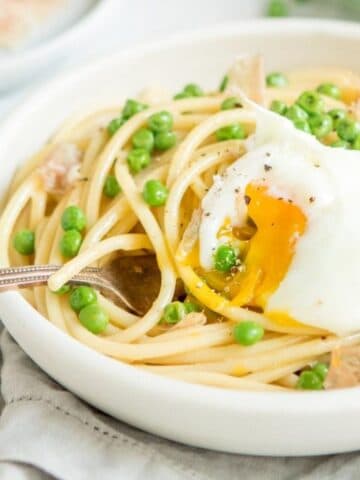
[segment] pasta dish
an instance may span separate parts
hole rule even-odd
[[[355,301],[360,291],[359,268],[360,223],[357,219],[360,202],[360,76],[348,70],[323,68],[265,74],[261,56],[241,56],[228,71],[218,87],[209,92],[191,82],[180,91],[169,93],[162,88],[148,87],[138,97],[69,121],[15,173],[0,221],[0,261],[2,266],[54,264],[63,266],[51,277],[47,286],[21,290],[27,301],[54,325],[96,351],[146,370],[185,381],[231,389],[282,391],[290,389],[317,390],[359,385],[360,379],[360,309]],[[118,305],[88,285],[72,287],[67,282],[87,266],[100,266],[115,256],[155,256],[161,277],[158,295],[143,317]]]

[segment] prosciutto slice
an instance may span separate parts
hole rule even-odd
[[[233,65],[228,74],[228,78],[229,78],[226,91],[234,95],[243,95],[243,94],[255,102],[263,106],[265,102],[265,77],[263,56],[257,55],[246,55],[238,58]]]
[[[39,169],[39,173],[43,181],[45,190],[49,193],[57,195],[63,194],[72,187],[75,182],[80,179],[80,170],[81,152],[75,144],[67,143],[61,143],[63,144],[56,145],[45,160],[43,164]]]
[[[330,367],[325,383],[325,388],[328,389],[343,388],[352,387],[360,385],[360,345],[353,346],[339,347],[334,349],[332,353]]]

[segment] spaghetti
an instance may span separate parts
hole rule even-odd
[[[360,79],[352,72],[332,69],[307,70],[286,74],[286,83],[268,75],[267,87],[260,58],[239,59],[229,73],[220,90],[204,94],[198,86],[190,84],[172,100],[162,91],[147,91],[139,101],[127,101],[120,117],[118,108],[105,109],[75,121],[70,120],[41,151],[35,154],[15,175],[0,222],[0,261],[3,266],[35,264],[58,264],[64,266],[50,278],[48,287],[36,287],[22,292],[29,303],[57,327],[98,352],[148,370],[185,381],[232,389],[281,390],[295,388],[323,388],[323,379],[311,387],[303,372],[314,373],[329,362],[329,354],[340,345],[357,343],[356,337],[340,338],[322,329],[289,320],[284,321],[268,316],[260,306],[233,300],[244,294],[244,284],[231,282],[239,271],[239,261],[227,270],[221,262],[231,260],[229,251],[219,261],[220,269],[208,271],[199,264],[199,220],[203,199],[217,178],[247,151],[247,139],[256,130],[256,118],[250,104],[242,101],[244,93],[253,100],[280,113],[281,108],[289,110],[303,91],[315,91],[319,85],[336,85],[341,94],[330,95],[320,89],[319,95],[327,110],[342,109],[355,121]],[[118,253],[124,254],[155,254],[161,275],[161,284],[158,296],[147,313],[140,317],[117,306],[97,292],[96,309],[78,312],[68,299],[74,294],[64,287],[74,274],[91,265],[100,265]],[[64,212],[75,206],[86,219],[86,228],[63,228]],[[234,239],[237,247],[245,256],[256,225],[250,225]],[[18,237],[18,249],[12,239],[20,232],[33,232],[34,248],[26,251],[26,239]],[[325,145],[344,141],[334,128],[320,137]],[[246,322],[251,330],[234,332],[234,328]],[[179,280],[184,287],[179,296],[175,296],[176,284]],[[81,308],[86,302],[79,292]]]

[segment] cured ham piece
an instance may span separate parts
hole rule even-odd
[[[332,353],[331,358],[330,368],[326,378],[325,385],[326,389],[344,388],[357,386],[360,385],[360,348],[359,344],[354,346],[351,346],[335,348]]]
[[[257,55],[246,55],[238,58],[233,65],[228,74],[228,82],[226,91],[236,96],[236,94],[244,94],[249,98],[260,105],[264,105],[265,99],[265,77],[263,56]]]
[[[171,328],[171,331],[197,326],[205,325],[207,321],[206,315],[202,312],[192,312],[188,314],[181,320]]]
[[[63,194],[72,187],[75,182],[80,179],[80,167],[81,153],[76,145],[69,143],[63,143],[54,147],[43,164],[39,169],[39,173],[43,181],[45,190],[49,193],[57,195]]]

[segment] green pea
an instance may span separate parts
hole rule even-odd
[[[60,241],[59,247],[61,252],[64,257],[70,258],[75,257],[78,253],[80,249],[82,241],[82,236],[78,230],[67,230],[64,234]]]
[[[155,135],[155,145],[156,149],[161,150],[167,150],[171,148],[176,144],[177,138],[175,133],[171,131],[168,131],[164,132],[160,132]]]
[[[126,121],[124,118],[120,117],[119,118],[115,118],[112,120],[110,122],[107,127],[107,130],[108,132],[111,136],[115,134],[116,132]]]
[[[157,207],[165,205],[169,192],[166,186],[162,184],[159,180],[148,180],[145,184],[143,190],[143,198],[147,204],[153,207]]]
[[[360,133],[355,139],[352,144],[352,148],[355,150],[360,150]]]
[[[228,74],[227,76],[226,74],[221,81],[219,88],[220,93],[221,92],[224,92],[227,87],[229,80]]]
[[[264,335],[264,331],[263,327],[259,324],[255,322],[251,321],[246,321],[236,324],[233,330],[233,333],[235,341],[240,344],[246,346],[250,346],[258,342],[262,339]]]
[[[71,285],[67,284],[66,284],[57,290],[52,293],[54,293],[58,295],[63,295],[69,293],[71,290]]]
[[[294,120],[293,123],[294,125],[297,129],[309,134],[312,134],[312,132],[308,122],[305,120]]]
[[[322,138],[330,133],[333,129],[333,122],[331,116],[326,114],[315,114],[310,117],[309,122],[310,127],[313,134],[318,138]]]
[[[123,118],[126,120],[130,118],[136,114],[148,108],[148,106],[137,101],[138,100],[128,99],[126,102],[124,107],[122,113]]]
[[[272,87],[283,87],[287,85],[288,81],[285,75],[279,72],[275,72],[268,74],[266,77],[266,82],[267,86]]]
[[[229,97],[222,102],[221,107],[222,110],[227,110],[237,108],[241,108],[242,106],[242,105],[238,98],[234,97]]]
[[[35,235],[33,231],[25,229],[16,233],[13,239],[13,246],[18,253],[22,255],[32,255],[35,250]]]
[[[288,108],[285,114],[286,117],[294,122],[299,120],[303,121],[307,121],[309,116],[308,116],[307,112],[298,105],[294,104]]]
[[[78,312],[88,305],[93,304],[91,303],[96,303],[97,299],[96,293],[94,289],[88,286],[80,286],[73,289],[70,296],[69,301],[71,307],[74,311]]]
[[[108,197],[109,198],[113,198],[117,196],[121,191],[121,188],[118,182],[116,177],[113,175],[109,175],[106,179],[103,190],[104,195]]]
[[[91,332],[95,334],[102,333],[106,328],[108,324],[109,319],[107,314],[98,304],[95,303],[88,305],[81,310],[79,315],[79,319],[82,325]]]
[[[318,86],[317,91],[321,94],[331,97],[335,99],[340,99],[341,96],[341,92],[339,87],[334,84],[330,83],[325,83]]]
[[[332,117],[334,126],[336,128],[339,121],[347,118],[347,114],[346,110],[336,108],[338,109],[333,109],[328,112],[328,114]]]
[[[271,104],[270,109],[276,113],[280,114],[281,115],[285,115],[287,111],[287,107],[286,103],[280,100],[273,100]]]
[[[300,96],[297,101],[298,105],[309,114],[323,113],[325,106],[324,100],[321,97],[317,92],[309,91],[304,91]]]
[[[214,265],[216,270],[223,272],[227,272],[231,270],[231,268],[235,266],[237,262],[237,255],[235,250],[232,246],[228,245],[222,245],[217,248],[214,257]]]
[[[132,138],[132,144],[134,148],[142,148],[151,152],[153,150],[154,146],[154,136],[153,132],[148,129],[144,128],[142,128],[136,132]]]
[[[289,13],[287,5],[284,0],[271,0],[268,6],[267,12],[267,16],[272,17],[285,17],[289,15]]]
[[[199,312],[202,310],[200,306],[194,302],[186,300],[184,303],[185,309],[186,309],[186,313]]]
[[[351,119],[345,118],[345,119],[338,121],[336,128],[337,133],[339,137],[343,140],[351,142],[353,142],[360,133],[360,122],[355,121]]]
[[[150,129],[151,130],[155,133],[160,133],[168,131],[172,129],[173,123],[173,118],[170,112],[165,111],[161,111],[161,112],[156,113],[151,116],[148,121],[148,125]]]
[[[328,365],[322,362],[318,362],[313,366],[312,371],[318,375],[322,381],[324,381],[328,373]]]
[[[151,160],[149,151],[145,149],[141,148],[135,148],[137,149],[133,149],[128,153],[127,160],[128,165],[132,173],[138,173],[149,165]]]
[[[339,139],[335,141],[331,144],[331,147],[336,148],[341,148],[348,149],[352,146],[351,145],[350,143],[340,139]]]
[[[246,133],[244,127],[240,124],[234,124],[223,127],[216,131],[216,137],[218,141],[223,141],[235,139],[245,139],[246,137]]]
[[[204,93],[202,89],[199,85],[192,83],[191,84],[187,84],[184,88],[183,91],[188,94],[192,97],[200,97],[204,95]]]
[[[192,96],[192,95],[183,91],[181,92],[180,92],[173,97],[175,99],[173,100],[178,100],[187,98],[191,98]]]
[[[83,211],[78,207],[73,205],[66,208],[63,213],[61,219],[61,223],[63,230],[67,231],[68,230],[76,230],[80,232],[83,231],[86,226],[87,222],[86,217]]]
[[[171,324],[175,324],[177,323],[184,318],[187,313],[185,305],[182,302],[176,301],[169,304],[165,307],[164,312],[162,318],[162,323]]]
[[[310,370],[306,370],[301,373],[298,380],[296,385],[298,389],[311,390],[321,390],[323,387],[323,382],[321,378],[314,371]]]

